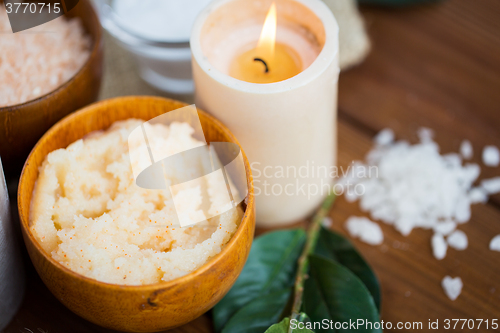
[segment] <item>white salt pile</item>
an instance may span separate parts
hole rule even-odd
[[[81,22],[76,18],[70,20],[60,17],[42,25],[22,32],[12,33],[5,7],[0,5],[0,79],[0,107],[23,103],[37,98],[54,90],[66,82],[77,73],[89,57],[91,42],[90,38],[85,35]]]
[[[498,148],[492,145],[484,147],[482,156],[483,162],[486,166],[495,167],[499,166],[500,164],[500,153]]]
[[[420,143],[412,145],[406,141],[393,142],[388,140],[389,136],[387,130],[382,131],[376,139],[376,146],[367,156],[367,166],[359,163],[353,165],[352,172],[343,180],[344,184],[361,185],[365,192],[359,197],[362,210],[370,212],[372,218],[380,220],[392,225],[404,235],[408,235],[414,227],[433,228],[444,222],[459,223],[466,223],[470,218],[470,208],[471,200],[468,193],[472,190],[472,185],[479,175],[480,169],[477,164],[470,164],[462,165],[461,157],[457,154],[440,155],[438,146],[432,139],[432,132],[428,129],[421,129],[419,133]],[[351,200],[359,198],[357,194],[349,188],[347,195]],[[378,172],[369,172],[365,169],[373,170],[370,166],[375,166]],[[366,172],[357,172],[364,167]]]
[[[419,143],[413,145],[406,141],[394,141],[394,132],[389,129],[382,130],[374,139],[374,148],[366,155],[366,164],[355,160],[346,175],[337,182],[344,187],[346,200],[352,202],[359,199],[361,210],[370,213],[372,219],[382,221],[393,226],[402,234],[406,236],[415,228],[433,229],[434,234],[430,240],[434,257],[439,260],[445,258],[448,247],[458,250],[465,250],[468,246],[468,238],[464,232],[456,229],[458,225],[468,222],[471,216],[471,204],[486,203],[489,195],[500,193],[500,177],[483,180],[479,186],[473,186],[481,171],[480,166],[473,163],[463,163],[462,159],[470,159],[473,155],[472,143],[465,139],[460,146],[460,154],[452,153],[441,155],[437,143],[433,141],[433,133],[431,129],[423,128],[418,131]],[[380,228],[375,228],[370,220],[360,222],[357,217],[350,217],[345,225],[351,234],[370,244],[380,244],[372,240],[384,238],[380,233]],[[443,287],[450,298],[455,300],[460,293],[462,286],[460,278],[452,279],[448,277],[443,280]],[[499,150],[493,146],[486,146],[483,152],[483,162],[489,166],[497,166],[500,161]],[[500,251],[500,235],[491,240],[490,249]]]
[[[452,300],[456,300],[461,293],[463,286],[463,285],[462,281],[460,277],[451,278],[450,276],[445,276],[443,280],[442,281],[442,286],[447,296]]]
[[[373,245],[380,245],[383,241],[383,233],[379,225],[364,217],[358,217],[352,216],[346,221],[345,226],[351,236],[359,238],[364,242]]]
[[[499,251],[500,253],[500,234],[498,235],[497,235],[491,240],[489,245],[489,249],[493,251]]]
[[[370,213],[372,218],[392,225],[404,235],[409,235],[413,228],[433,229],[434,232],[445,236],[454,231],[457,225],[467,222],[471,215],[471,204],[487,201],[489,195],[500,192],[500,177],[484,180],[479,187],[472,187],[480,173],[479,165],[471,163],[463,164],[461,156],[455,153],[440,155],[438,145],[432,140],[433,132],[429,129],[423,128],[418,131],[420,142],[413,145],[406,141],[394,141],[394,133],[389,129],[382,130],[375,138],[375,147],[367,154],[366,163],[354,162],[349,173],[338,182],[346,187],[345,198],[349,201],[360,200],[361,209]],[[463,247],[467,245],[461,232],[451,238],[454,246]],[[467,147],[471,143],[462,143],[462,155],[472,156]],[[443,251],[441,247],[437,252],[441,255]],[[439,240],[432,244],[443,244]]]

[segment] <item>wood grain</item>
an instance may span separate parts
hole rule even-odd
[[[384,127],[394,128],[398,138],[416,140],[415,130],[422,125],[436,130],[436,139],[444,152],[457,151],[462,139],[470,139],[475,149],[474,162],[480,162],[479,152],[486,143],[500,146],[500,93],[500,3],[496,0],[449,0],[434,4],[397,9],[362,7],[374,48],[364,64],[340,75],[339,96],[339,163],[345,166],[352,160],[362,159],[371,146],[371,136]],[[440,320],[457,318],[472,319],[500,319],[500,254],[488,250],[489,239],[500,232],[500,196],[494,196],[487,205],[474,205],[471,222],[460,227],[469,236],[469,248],[464,251],[449,250],[447,257],[441,261],[434,260],[431,252],[429,231],[415,230],[406,239],[392,228],[382,224],[385,238],[384,245],[375,247],[353,240],[380,278],[382,287],[382,319],[390,322]],[[23,307],[5,333],[17,333],[25,326],[36,332],[37,327],[50,328],[50,332],[110,332],[95,327],[72,314],[53,298],[35,276],[29,279],[29,289]],[[363,215],[356,204],[347,203],[340,198],[331,213],[334,223],[333,229],[345,234],[343,223],[349,215]],[[450,301],[444,294],[439,282],[445,275],[460,276],[464,283],[463,294],[455,301]],[[171,331],[177,333],[186,332],[212,333],[210,318],[208,314],[195,321]],[[500,169],[482,167],[482,179],[500,175]],[[43,303],[48,302],[42,314],[37,313]],[[111,63],[109,70],[121,70]],[[60,324],[52,318],[63,318]],[[488,332],[483,329],[470,332]],[[457,329],[446,332],[461,332]]]

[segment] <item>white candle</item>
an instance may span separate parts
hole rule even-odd
[[[239,140],[252,165],[256,195],[257,221],[259,226],[276,226],[290,223],[305,217],[313,211],[332,187],[331,171],[335,163],[336,149],[336,109],[338,70],[338,26],[330,10],[319,0],[276,0],[277,21],[276,42],[290,48],[299,56],[302,68],[300,73],[283,81],[263,84],[246,82],[229,76],[231,65],[239,55],[257,45],[266,15],[273,1],[269,0],[252,1],[248,0],[217,0],[202,11],[194,24],[191,36],[192,63],[197,105],[210,112],[227,125]]]

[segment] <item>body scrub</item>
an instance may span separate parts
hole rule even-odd
[[[220,252],[236,230],[243,213],[238,206],[197,226],[180,228],[171,195],[168,190],[149,190],[138,187],[135,182],[130,164],[127,139],[131,131],[144,121],[132,119],[114,123],[107,131],[94,132],[63,149],[59,149],[48,154],[40,169],[39,177],[35,185],[30,213],[30,227],[33,234],[47,253],[64,266],[80,274],[103,282],[132,285],[150,284],[174,279],[194,271]],[[193,146],[196,140],[192,136],[194,130],[186,123],[173,123],[169,126],[155,124],[158,135],[155,139],[163,142],[149,142],[153,145],[160,144],[182,150]],[[211,200],[216,198],[218,189],[210,188],[210,184],[206,184]],[[190,170],[178,170],[179,174],[170,175],[166,177],[183,177],[182,173]],[[186,200],[195,201],[200,199],[189,196]],[[205,167],[201,164],[192,167]]]

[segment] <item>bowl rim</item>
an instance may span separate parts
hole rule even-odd
[[[12,112],[25,107],[30,104],[38,103],[42,100],[59,93],[65,89],[69,85],[82,75],[83,71],[90,67],[90,62],[96,57],[98,52],[101,47],[102,41],[102,37],[103,33],[101,24],[95,8],[90,0],[78,0],[81,1],[86,1],[91,8],[91,12],[98,26],[97,32],[94,38],[86,29],[86,33],[92,37],[93,41],[92,50],[84,64],[80,68],[75,74],[61,85],[55,89],[49,92],[34,99],[32,99],[22,103],[0,107],[0,113],[5,112]],[[69,12],[68,12],[59,17],[65,17]]]
[[[182,104],[182,107],[189,104],[168,98],[154,96],[123,96],[95,102],[66,116],[53,125],[38,141],[31,151],[23,167],[18,186],[17,203],[20,227],[23,233],[29,240],[44,259],[67,275],[71,277],[99,287],[120,289],[125,291],[144,292],[153,289],[167,289],[190,281],[203,274],[211,268],[215,263],[220,261],[226,253],[236,246],[236,239],[241,236],[245,227],[250,221],[251,211],[255,209],[255,203],[253,183],[253,178],[249,162],[243,149],[235,136],[231,133],[229,129],[218,120],[206,112],[198,108],[197,111],[209,119],[239,146],[243,155],[246,171],[246,176],[248,188],[248,193],[245,201],[247,206],[236,231],[218,254],[211,258],[201,266],[195,270],[185,275],[169,281],[165,281],[142,285],[125,285],[103,282],[80,274],[64,266],[53,258],[44,250],[31,232],[29,225],[29,216],[24,216],[21,206],[26,203],[21,194],[26,191],[23,180],[25,173],[31,162],[35,150],[48,138],[51,133],[56,132],[61,125],[72,122],[82,114],[100,108],[105,105],[111,105],[137,99],[146,100],[168,101]],[[30,210],[31,200],[28,204],[28,211]]]

